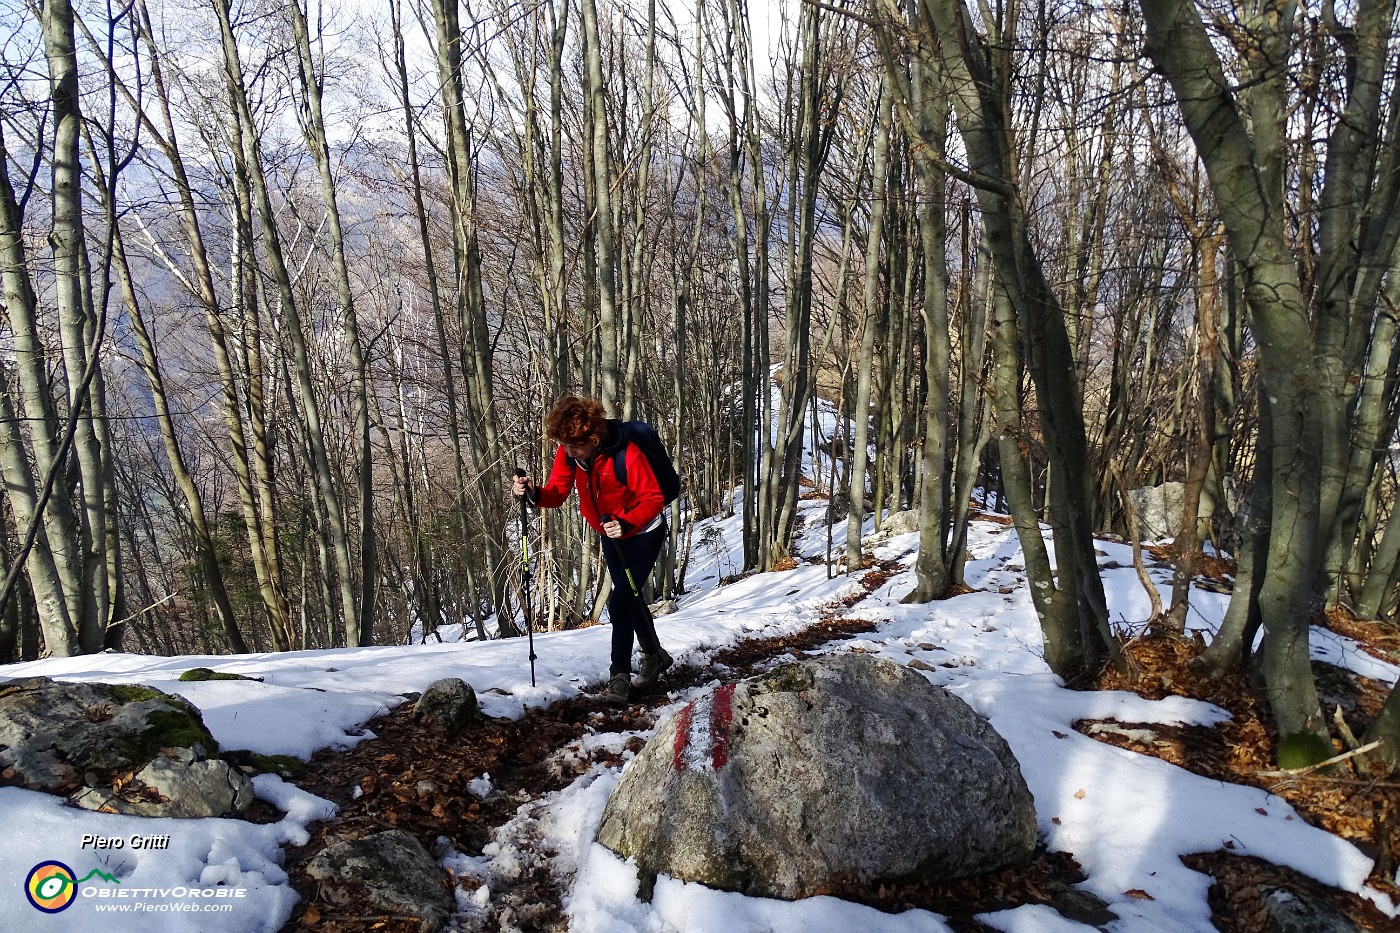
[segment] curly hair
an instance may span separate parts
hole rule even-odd
[[[546,417],[546,432],[548,437],[562,444],[581,444],[591,440],[601,443],[605,430],[604,406],[598,400],[571,395],[561,398]]]

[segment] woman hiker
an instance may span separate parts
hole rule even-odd
[[[663,515],[664,495],[646,454],[634,444],[623,441],[618,422],[605,419],[603,405],[595,400],[569,395],[559,400],[546,418],[546,436],[559,443],[547,484],[538,487],[528,476],[517,475],[512,486],[515,496],[527,496],[542,508],[560,507],[577,488],[580,510],[587,523],[603,537],[603,552],[612,581],[612,591],[607,603],[612,629],[610,680],[600,698],[609,703],[627,703],[630,688],[649,689],[674,661],[659,643],[651,613],[640,595],[639,581],[645,581],[659,554],[667,532]],[[633,635],[642,652],[636,680],[630,682]],[[625,483],[619,480],[614,458],[623,451]]]

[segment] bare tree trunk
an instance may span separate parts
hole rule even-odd
[[[443,90],[448,164],[452,195],[453,243],[457,280],[456,299],[462,330],[461,362],[468,403],[469,458],[466,465],[472,479],[468,486],[475,492],[485,567],[491,568],[489,579],[492,606],[498,610],[504,605],[507,577],[494,569],[504,566],[506,517],[504,506],[505,471],[494,406],[494,381],[491,357],[491,341],[484,304],[475,199],[475,177],[462,80],[462,37],[457,0],[433,0],[438,76]],[[515,636],[521,634],[506,612],[496,612],[501,636]]]
[[[591,194],[592,212],[591,220],[596,251],[596,274],[598,289],[601,353],[599,376],[599,398],[609,411],[619,411],[622,400],[620,342],[621,321],[618,305],[617,272],[618,268],[610,154],[608,150],[608,115],[596,1],[581,0],[587,116],[586,143],[591,153],[591,171],[585,181]]]
[[[990,303],[991,260],[982,248],[982,240],[978,239],[978,248],[973,246],[970,203],[964,203],[962,213],[961,251],[965,264],[976,255],[975,272],[965,267],[963,273],[963,292],[960,301],[960,392],[952,506],[953,528],[950,545],[952,584],[965,586],[964,571],[967,555],[966,545],[972,495],[978,462],[993,430],[988,401],[989,395],[983,389],[987,367],[986,359],[987,313]]]
[[[852,413],[852,439],[847,455],[850,466],[847,525],[846,568],[849,574],[864,566],[862,535],[868,482],[870,409],[874,371],[874,349],[883,303],[880,291],[881,244],[884,237],[888,181],[889,152],[892,127],[892,102],[882,83],[876,106],[878,113],[873,166],[873,195],[867,227],[860,350],[856,366],[856,390]]]
[[[1200,267],[1196,291],[1197,318],[1196,351],[1194,360],[1197,408],[1196,427],[1197,442],[1192,451],[1183,500],[1181,524],[1175,539],[1176,555],[1170,608],[1163,620],[1166,631],[1178,636],[1184,635],[1191,588],[1202,543],[1199,517],[1202,494],[1211,466],[1215,428],[1215,401],[1214,380],[1217,373],[1220,281],[1217,271],[1218,254],[1222,245],[1220,234],[1212,234],[1199,243]]]
[[[1048,550],[1033,507],[1031,475],[1023,450],[1020,344],[1015,313],[999,287],[995,291],[991,314],[991,387],[997,434],[1002,487],[1021,546],[1033,605],[1042,622],[1046,664],[1054,671],[1074,671],[1085,651],[1078,641],[1079,627],[1046,624],[1045,620],[1061,619],[1070,611],[1065,592],[1056,586]]]
[[[408,66],[404,43],[399,0],[389,0],[396,86],[403,112],[415,216],[425,267],[428,294],[431,304],[438,354],[437,362],[442,368],[448,417],[448,428],[453,454],[453,501],[461,542],[464,546],[471,540],[469,510],[466,495],[467,482],[461,443],[462,432],[452,354],[449,349],[446,317],[429,228],[417,142],[417,124],[409,94]],[[470,555],[462,555],[467,579],[466,595],[467,611],[475,625],[478,640],[486,640],[487,636],[480,608]]]
[[[807,4],[801,8],[798,39],[802,55],[798,90],[800,99],[788,163],[788,207],[787,294],[785,324],[787,355],[784,365],[775,443],[769,456],[758,518],[761,528],[760,569],[767,570],[788,557],[796,518],[808,397],[813,390],[811,341],[813,254],[820,183],[830,147],[835,117],[843,99],[842,83],[833,81],[823,46],[826,41],[819,5]]]
[[[105,185],[102,190],[107,197],[104,206],[114,230],[114,259],[119,283],[141,354],[140,366],[149,386],[158,428],[172,475],[188,510],[202,585],[207,588],[228,647],[233,653],[247,653],[249,649],[238,626],[236,615],[229,597],[215,542],[205,514],[203,497],[186,461],[172,416],[154,340],[147,325],[129,266],[123,233],[117,228],[113,190]]]
[[[333,171],[322,109],[322,95],[307,22],[300,0],[293,0],[288,7],[298,54],[302,133],[318,169],[329,237],[329,251],[335,276],[341,328],[351,365],[352,409],[358,458],[356,478],[360,540],[359,593],[354,593],[352,574],[341,569],[340,591],[347,646],[367,646],[373,644],[376,573],[376,539],[373,510],[373,456],[369,412],[368,370],[352,292]]]
[[[185,235],[193,276],[185,276],[151,236],[150,245],[174,275],[198,301],[204,314],[220,385],[222,408],[252,562],[275,650],[287,650],[295,645],[282,575],[277,536],[272,526],[273,498],[270,446],[267,441],[263,408],[260,364],[253,366],[252,378],[247,379],[247,400],[254,444],[253,457],[249,455],[243,410],[244,396],[240,393],[224,320],[226,311],[219,301],[189,177],[186,173],[170,109],[163,65],[153,38],[155,34],[144,1],[138,0],[137,11],[142,24],[141,35],[148,49],[150,74],[160,117],[160,126],[138,104],[134,96],[121,85],[122,93],[139,113],[148,137],[155,140],[166,159],[179,203],[179,216]],[[251,219],[241,204],[235,204],[235,257],[251,247]],[[252,365],[261,360],[256,342],[250,348]]]
[[[61,427],[49,396],[44,362],[47,352],[41,340],[37,317],[37,300],[28,271],[29,267],[23,239],[23,220],[9,176],[10,155],[0,125],[0,276],[3,280],[5,311],[13,344],[15,377],[12,384],[7,366],[0,374],[0,467],[5,479],[7,495],[18,531],[33,535],[28,554],[12,554],[11,575],[22,562],[35,596],[39,627],[49,654],[61,657],[79,652],[78,619],[82,608],[72,598],[80,585],[80,573],[74,565],[74,551],[79,549],[77,521],[65,497],[44,506],[41,500],[41,485],[52,485],[61,469]],[[21,399],[24,409],[16,410],[12,400]],[[21,423],[27,427],[22,436],[19,429]]]
[[[226,0],[211,0],[219,22],[226,83],[237,125],[239,154],[245,167],[262,226],[265,256],[281,313],[287,316],[286,332],[293,354],[297,403],[304,421],[310,475],[322,506],[341,604],[342,625],[357,618],[351,556],[340,495],[331,470],[307,345],[305,326],[293,292],[290,272],[286,265],[278,223],[262,162],[261,145],[254,116],[248,99],[240,55]]]
[[[1312,353],[1313,341],[1304,298],[1283,232],[1286,220],[1278,176],[1282,174],[1282,100],[1276,90],[1282,74],[1270,77],[1254,89],[1250,111],[1254,134],[1247,131],[1219,61],[1194,7],[1183,0],[1142,0],[1148,35],[1147,52],[1175,88],[1185,121],[1206,167],[1232,249],[1244,272],[1244,291],[1259,344],[1259,369],[1269,402],[1259,416],[1270,419],[1273,447],[1273,509],[1265,575],[1257,600],[1266,635],[1260,665],[1271,692],[1271,707],[1283,742],[1310,749],[1309,757],[1320,756],[1329,745],[1308,658],[1310,593],[1318,567],[1320,461],[1309,452],[1321,450],[1324,400],[1310,390],[1317,376]],[[1266,58],[1280,53],[1267,38],[1260,52]],[[1289,23],[1278,23],[1275,41],[1288,32]]]
[[[922,321],[926,338],[923,357],[925,388],[920,504],[920,543],[915,565],[917,585],[906,597],[905,602],[926,602],[944,595],[953,580],[949,536],[951,518],[948,431],[949,374],[951,349],[949,340],[946,223],[946,175],[931,159],[914,162],[918,187],[918,223],[923,262]],[[942,94],[931,63],[915,61],[911,81],[914,106],[922,140],[945,151],[949,113],[947,97]]]
[[[732,240],[742,316],[739,418],[741,425],[742,463],[738,464],[742,490],[744,570],[760,565],[760,532],[757,507],[762,466],[759,451],[769,445],[765,416],[771,384],[766,349],[770,220],[757,114],[754,106],[753,49],[746,0],[727,0],[721,8],[724,18],[719,31],[729,39],[723,43],[721,97],[728,125],[728,197],[734,220]],[[747,161],[751,185],[746,187],[744,175]],[[753,204],[752,218],[748,205]]]
[[[119,561],[119,555],[110,552],[109,523],[117,519],[109,513],[108,485],[112,482],[110,459],[104,455],[105,427],[100,424],[105,406],[104,382],[97,362],[86,393],[80,393],[90,354],[99,354],[102,335],[92,300],[81,195],[82,177],[79,152],[82,117],[79,106],[78,67],[75,45],[74,11],[69,0],[46,0],[40,19],[49,73],[53,127],[52,178],[52,226],[49,238],[54,260],[54,300],[57,308],[68,406],[84,413],[76,419],[72,446],[77,460],[81,525],[80,537],[75,543],[82,581],[76,618],[80,650],[88,653],[103,649],[108,626],[117,620],[109,561]]]
[[[1050,499],[1061,591],[1073,595],[1072,603],[1055,603],[1056,612],[1041,618],[1048,646],[1052,641],[1072,648],[1056,658],[1064,666],[1051,668],[1067,678],[1095,670],[1105,656],[1121,663],[1121,654],[1108,623],[1106,603],[1094,553],[1087,442],[1074,357],[1062,313],[1029,238],[1024,205],[1014,171],[1010,128],[1005,124],[1007,76],[993,72],[982,39],[975,31],[963,0],[936,0],[922,7],[921,29],[937,36],[939,53],[968,157],[977,172],[964,178],[976,191],[999,282],[1017,316],[1024,353],[1036,388],[1041,427],[1055,478]],[[889,33],[877,29],[888,69],[895,56]],[[914,138],[922,136],[916,117],[907,107],[900,109]],[[920,157],[942,161],[932,139],[919,152]],[[888,9],[888,21],[896,23],[899,13]]]

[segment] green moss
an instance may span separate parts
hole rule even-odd
[[[286,755],[265,755],[253,753],[252,760],[256,769],[263,773],[272,773],[286,779],[299,777],[305,774],[307,769],[307,764],[294,756]]]
[[[143,761],[152,759],[162,748],[191,748],[197,745],[202,747],[207,755],[215,755],[218,750],[217,742],[204,726],[197,711],[181,703],[186,708],[154,709],[145,717],[149,727],[132,741],[132,761]],[[179,698],[166,698],[177,702]]]
[[[240,768],[251,769],[257,773],[271,773],[286,779],[300,777],[306,773],[307,764],[294,756],[261,754],[245,749],[237,749],[224,752],[219,756],[227,762]]]
[[[1278,752],[1278,760],[1281,770],[1289,770],[1307,767],[1332,757],[1336,754],[1330,742],[1323,738],[1312,733],[1300,732],[1285,736],[1279,743]]]
[[[235,673],[217,672],[211,669],[202,667],[188,670],[180,675],[179,680],[183,682],[197,682],[231,680],[255,680],[255,678]]]
[[[164,696],[160,691],[142,685],[128,684],[107,685],[113,697],[123,703],[137,703],[160,698]]]
[[[762,679],[762,683],[768,691],[777,692],[799,693],[810,689],[814,682],[812,673],[810,669],[797,664],[785,664],[766,674]]]

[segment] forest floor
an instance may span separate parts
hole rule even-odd
[[[621,764],[621,755],[599,749],[591,762],[562,759],[558,750],[589,732],[643,731],[654,727],[657,709],[673,701],[662,691],[618,709],[584,696],[528,711],[518,720],[494,719],[450,740],[414,720],[410,702],[367,724],[376,736],[345,752],[319,753],[294,783],[339,805],[337,817],[315,827],[309,844],[289,853],[287,869],[302,898],[284,930],[417,931],[415,921],[386,919],[364,903],[328,901],[304,872],[306,862],[331,840],[394,828],[411,832],[432,852],[446,839],[460,852],[479,852],[522,805],[568,785],[594,762]],[[1230,711],[1232,718],[1214,727],[1076,723],[1081,733],[1220,781],[1262,788],[1287,800],[1303,819],[1343,837],[1377,860],[1372,885],[1396,897],[1400,892],[1383,879],[1394,876],[1395,854],[1400,852],[1400,782],[1367,778],[1345,762],[1325,774],[1281,775],[1273,771],[1275,734],[1260,690],[1242,673],[1209,682],[1188,667],[1199,646],[1191,641],[1148,636],[1128,643],[1133,679],[1109,669],[1086,689],[1131,690],[1152,700],[1174,695],[1207,701]],[[917,907],[943,915],[957,932],[991,930],[974,915],[1026,904],[1045,904],[1074,920],[1096,927],[1113,918],[1096,898],[1073,886],[1085,877],[1071,856],[1040,850],[1029,865],[955,882],[886,885],[841,895],[891,913]],[[1279,866],[1231,852],[1229,841],[1221,850],[1185,858],[1189,867],[1213,877],[1209,898],[1214,925],[1226,933],[1263,933],[1270,928],[1261,885],[1289,889],[1325,904],[1366,930],[1394,930],[1394,922],[1365,900]],[[866,572],[863,591],[828,608],[820,622],[795,635],[748,641],[714,655],[710,668],[677,668],[664,685],[672,691],[699,686],[717,678],[734,681],[764,670],[782,656],[796,656],[870,630],[869,620],[844,618],[844,612],[898,569],[888,564]],[[491,891],[492,930],[559,931],[567,929],[560,886],[540,857],[507,889]],[[1338,711],[1334,726],[1340,750],[1377,714],[1388,687],[1338,668],[1316,665],[1325,709]],[[1400,661],[1400,632],[1393,626],[1357,623],[1340,613],[1314,620],[1349,636],[1386,661]],[[469,791],[467,783],[489,772],[494,790],[484,799]],[[455,882],[464,889],[480,883],[462,876]],[[425,795],[417,790],[426,780],[437,790]]]

